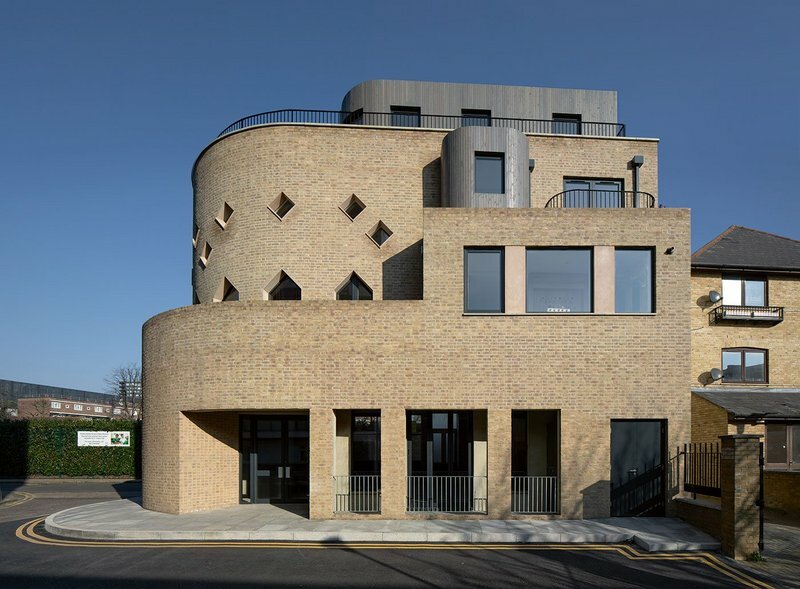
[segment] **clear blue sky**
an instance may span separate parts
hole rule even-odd
[[[0,377],[100,391],[104,375],[120,364],[140,361],[140,325],[155,313],[191,303],[191,164],[198,153],[225,125],[247,114],[286,107],[337,109],[346,90],[364,79],[386,78],[608,89],[619,90],[620,118],[631,136],[660,137],[660,197],[665,206],[692,208],[694,249],[735,223],[800,239],[800,34],[800,1],[626,1],[344,2],[146,1],[46,2],[3,0],[0,6],[0,166]]]

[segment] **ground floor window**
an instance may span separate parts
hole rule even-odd
[[[559,412],[554,410],[536,410],[532,411],[512,411],[512,513],[557,513],[559,508]]]
[[[766,424],[765,465],[768,469],[783,470],[800,470],[800,423],[796,424]]]

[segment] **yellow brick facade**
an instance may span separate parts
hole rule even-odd
[[[238,415],[290,410],[307,412],[310,419],[310,515],[315,518],[348,517],[333,513],[332,482],[337,410],[378,409],[381,414],[382,518],[410,518],[406,511],[406,411],[448,409],[487,411],[488,518],[511,517],[511,412],[516,409],[560,410],[560,512],[556,517],[607,517],[610,507],[610,424],[612,419],[668,419],[668,449],[690,439],[690,403],[689,268],[689,212],[681,209],[544,209],[544,202],[562,190],[564,176],[624,178],[628,189],[632,155],[645,154],[640,190],[657,193],[655,141],[529,136],[533,158],[531,209],[440,209],[438,158],[445,132],[313,126],[274,126],[237,133],[213,144],[200,158],[194,174],[196,220],[200,230],[197,250],[208,240],[214,248],[206,269],[199,268],[195,252],[194,283],[201,303],[154,316],[143,328],[143,360],[146,406],[143,501],[147,509],[180,513],[239,503]],[[656,313],[636,315],[594,314],[570,315],[464,315],[464,247],[479,246],[639,246],[655,248]],[[263,301],[263,287],[282,269],[304,289],[302,301]],[[374,289],[374,301],[335,301],[335,288],[354,270]],[[215,289],[224,276],[240,291],[240,302],[211,303]],[[364,233],[380,219],[395,233],[383,248],[376,247]],[[282,222],[266,208],[282,191],[297,204]],[[352,222],[337,208],[354,192],[368,207]],[[235,210],[224,231],[213,222],[224,201]]]

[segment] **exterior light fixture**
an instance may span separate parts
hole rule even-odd
[[[712,381],[717,381],[722,379],[723,375],[723,371],[717,368],[714,368],[710,370],[710,374]]]
[[[672,255],[674,252],[675,247],[670,247],[665,250],[665,254],[668,255]]]
[[[711,290],[708,295],[709,300],[713,303],[717,303],[718,302],[722,299],[722,295],[718,292],[714,290]]]

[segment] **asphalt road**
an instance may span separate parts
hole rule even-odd
[[[116,491],[106,483],[66,484],[18,487],[17,492],[32,495],[27,501],[11,506],[0,504],[0,588],[113,588],[117,587],[168,588],[343,587],[740,587],[747,586],[702,561],[682,558],[652,559],[636,558],[627,550],[571,548],[552,550],[532,549],[478,550],[431,548],[427,549],[287,547],[283,548],[249,547],[245,544],[182,547],[154,546],[119,547],[101,543],[84,546],[67,546],[30,543],[15,536],[19,527],[29,521],[67,507],[114,498],[116,492],[131,493],[131,487],[118,486]],[[40,526],[35,532],[46,536]]]

